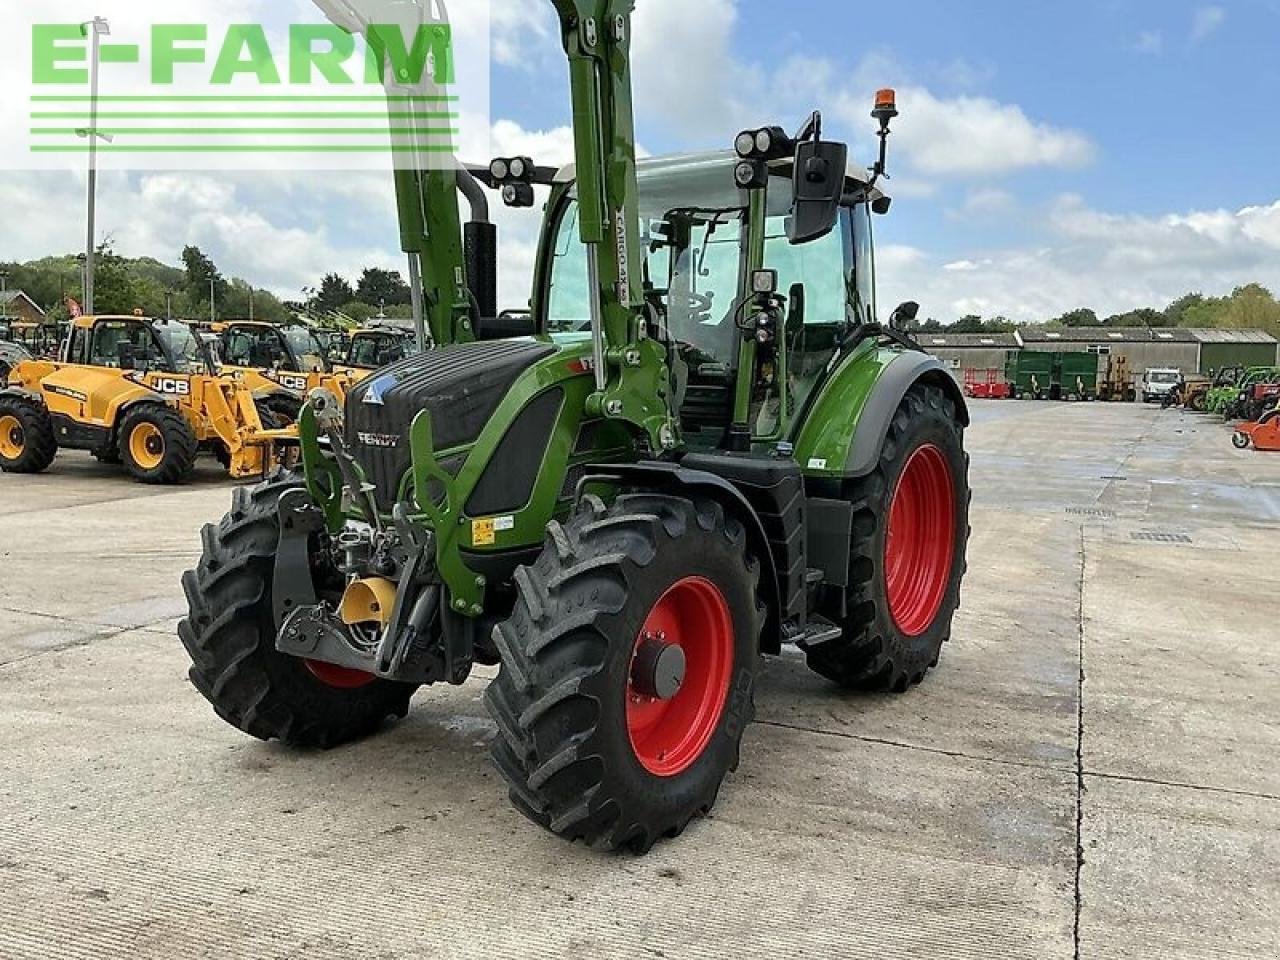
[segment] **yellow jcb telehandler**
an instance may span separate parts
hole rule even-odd
[[[315,389],[325,388],[342,402],[354,379],[346,372],[333,369],[326,358],[326,349],[314,331],[302,323],[293,323],[280,326],[261,321],[234,320],[211,324],[208,329],[218,337],[220,358],[224,369],[238,373],[263,405],[285,423],[295,423],[305,398]]]
[[[174,484],[189,478],[200,450],[211,451],[237,480],[262,476],[297,446],[297,427],[286,426],[271,410],[255,400],[252,390],[236,376],[219,373],[210,346],[185,324],[132,316],[77,317],[57,361],[25,360],[11,367],[7,385],[0,390],[0,470],[11,473],[40,473],[51,465],[59,448],[89,450],[103,463],[122,463],[132,478],[147,484]]]

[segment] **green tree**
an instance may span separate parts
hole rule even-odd
[[[1065,313],[1051,322],[1064,327],[1073,328],[1098,326],[1100,322],[1096,312],[1089,308],[1082,307]]]
[[[347,304],[356,299],[354,291],[349,282],[336,273],[332,273],[325,276],[317,293],[309,307],[321,314],[339,311]]]
[[[210,284],[218,306],[222,304],[228,293],[229,285],[212,260],[196,246],[186,246],[181,254],[185,270],[184,280],[187,305],[195,312],[203,315],[208,312],[210,300]],[[225,312],[219,312],[218,316],[227,316]]]
[[[1258,329],[1280,336],[1280,307],[1271,291],[1259,284],[1253,283],[1236,289],[1232,294],[1227,307],[1221,319],[1220,326],[1232,329]]]
[[[1164,314],[1151,308],[1141,308],[1136,310],[1110,316],[1103,322],[1106,327],[1163,327],[1168,325]]]
[[[145,309],[140,301],[140,290],[126,260],[115,254],[109,243],[103,243],[96,252],[94,276],[94,310],[99,315],[115,314],[128,315],[139,309]]]
[[[951,326],[950,331],[956,333],[978,333],[985,332],[985,325],[981,316],[971,314],[963,317]]]
[[[409,304],[411,299],[410,289],[403,279],[400,273],[376,268],[365,268],[355,290],[355,299],[372,307],[400,305]]]

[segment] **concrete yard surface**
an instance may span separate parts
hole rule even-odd
[[[199,527],[223,514],[231,492],[211,464],[185,489],[144,489],[86,456],[65,453],[44,477],[0,476],[0,959],[100,958],[338,960],[562,957],[1179,958],[1280,957],[1280,456],[1233,450],[1228,427],[1209,418],[1137,405],[974,403],[972,537],[963,608],[939,667],[920,688],[897,698],[844,694],[810,672],[795,651],[765,665],[739,771],[726,782],[712,816],[645,856],[599,854],[543,834],[511,808],[486,750],[494,730],[480,701],[489,669],[462,687],[421,691],[408,718],[367,741],[320,755],[257,742],[222,723],[189,683],[175,626],[185,607],[178,578],[199,556]]]

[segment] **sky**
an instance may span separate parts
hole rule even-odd
[[[1218,296],[1254,280],[1280,291],[1280,112],[1280,0],[1077,0],[1069,4],[1039,0],[900,0],[888,7],[847,0],[638,0],[633,31],[638,138],[648,153],[730,147],[739,129],[775,123],[795,129],[811,109],[823,109],[828,136],[847,140],[866,164],[876,146],[870,108],[877,87],[897,87],[902,116],[895,121],[889,161],[894,210],[876,223],[881,310],[908,298],[922,302],[922,314],[948,322],[970,313],[1036,322],[1085,305],[1107,314],[1143,306],[1161,307],[1191,289]],[[363,266],[400,267],[390,176],[379,174],[157,172],[104,175],[98,222],[120,253],[176,261],[183,244],[197,244],[231,274],[292,299],[330,270],[355,278]],[[490,151],[558,164],[571,154],[567,76],[551,5],[533,0],[493,0]],[[81,243],[84,183],[82,174],[0,172],[0,259],[26,260],[71,250]],[[526,300],[536,235],[536,214],[504,214],[501,283],[504,306],[520,306]],[[213,1],[136,0],[168,12]],[[266,0],[234,0],[241,13],[282,9]]]

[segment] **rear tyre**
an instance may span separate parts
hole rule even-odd
[[[33,398],[11,395],[0,397],[0,470],[7,473],[24,474],[40,473],[51,465],[57,453],[57,442],[51,417],[43,404]]]
[[[1247,450],[1251,443],[1251,435],[1238,431],[1233,434],[1232,441],[1234,446],[1238,449]]]
[[[172,408],[153,403],[145,403],[129,409],[122,418],[117,435],[117,443],[126,471],[138,482],[154,485],[169,485],[185,482],[194,470],[198,446],[194,431],[180,412]]]
[[[918,384],[909,391],[894,416],[876,468],[869,476],[849,482],[846,493],[854,508],[850,570],[842,637],[807,650],[808,665],[817,673],[849,689],[902,692],[921,682],[929,669],[937,664],[943,644],[948,640],[966,566],[969,503],[968,458],[963,449],[963,430],[951,398],[939,387]]]
[[[711,810],[725,775],[738,765],[741,738],[753,715],[753,688],[765,611],[758,594],[759,564],[749,555],[745,527],[716,503],[655,495],[622,495],[611,508],[590,496],[570,523],[549,525],[547,545],[535,565],[517,571],[518,599],[511,618],[497,627],[493,638],[502,656],[499,676],[486,692],[486,704],[499,730],[491,751],[516,807],[531,820],[567,840],[581,840],[604,849],[648,850],[657,839],[679,834],[693,818]]]
[[[367,674],[309,662],[277,652],[272,590],[279,526],[277,507],[282,494],[305,486],[298,476],[281,471],[263,484],[234,491],[232,509],[217,526],[206,526],[202,532],[204,552],[197,568],[182,577],[190,612],[179,626],[179,636],[191,659],[190,680],[224,721],[259,739],[281,741],[298,747],[329,748],[373,733],[387,717],[405,717],[415,686],[376,679]],[[321,590],[333,577],[336,590],[341,590],[341,575],[317,560],[312,569]]]

